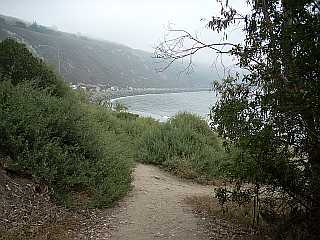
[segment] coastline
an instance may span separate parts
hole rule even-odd
[[[150,95],[162,94],[175,93],[191,92],[195,92],[210,91],[210,88],[196,88],[192,89],[149,89],[129,90],[121,90],[113,92],[110,93],[110,101],[113,102],[117,100],[129,97],[141,96]]]
[[[206,92],[210,92],[210,90],[208,89],[194,89],[190,91],[181,91],[169,92],[151,93],[147,93],[135,95],[124,96],[111,99],[111,103],[119,102],[123,99],[127,99],[123,101],[131,101],[128,99],[143,96],[142,97],[146,96],[165,95],[169,97],[170,99],[169,95],[181,94],[186,93],[195,93]],[[145,111],[130,109],[128,109],[129,114],[130,113],[139,115],[141,117],[149,117],[157,120],[160,122],[165,122],[169,120],[173,115],[169,115],[161,113],[161,110],[159,113],[151,111]],[[199,113],[195,113],[204,118],[208,121],[207,116],[203,116]],[[189,111],[192,112],[194,111]]]

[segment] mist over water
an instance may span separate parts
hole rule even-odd
[[[138,114],[141,116],[150,117],[154,118],[160,121],[165,121],[176,114],[180,112],[188,112],[195,113],[204,118],[207,118],[211,107],[215,104],[216,98],[214,92],[210,91],[203,91],[199,92],[190,92],[176,93],[154,94],[141,95],[137,96],[132,96],[121,98],[115,100],[127,106],[130,112]]]

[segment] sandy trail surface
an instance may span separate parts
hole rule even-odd
[[[184,203],[184,199],[188,196],[198,196],[212,194],[212,188],[181,180],[163,171],[156,167],[148,165],[138,164],[135,170],[134,177],[134,189],[124,201],[120,204],[119,219],[120,225],[112,234],[111,240],[143,240],[162,239],[191,240],[195,239],[200,240],[209,238],[204,228],[204,224],[200,224],[202,218],[197,218],[192,212],[189,206]]]

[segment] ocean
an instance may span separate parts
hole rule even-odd
[[[191,92],[173,93],[155,94],[151,94],[132,96],[124,97],[113,100],[116,102],[119,102],[123,104],[128,107],[129,112],[137,114],[141,116],[154,118],[162,122],[166,121],[172,117],[176,114],[180,112],[189,112],[194,113],[208,120],[208,116],[210,109],[214,104],[216,100],[215,92],[210,91],[202,91],[200,92]]]

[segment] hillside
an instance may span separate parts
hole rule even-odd
[[[155,71],[154,60],[151,53],[140,50],[133,49],[126,46],[106,41],[92,39],[85,37],[58,31],[39,25],[27,23],[17,19],[0,15],[0,40],[10,37],[16,38],[24,43],[38,56],[43,58],[46,62],[55,67],[56,71],[61,73],[66,81],[75,84],[83,83],[95,85],[101,84],[109,87],[111,86],[145,88],[198,88],[203,87],[207,88],[214,79],[214,74],[199,66],[191,76],[179,75],[183,66],[176,66],[163,73],[159,73]]]

